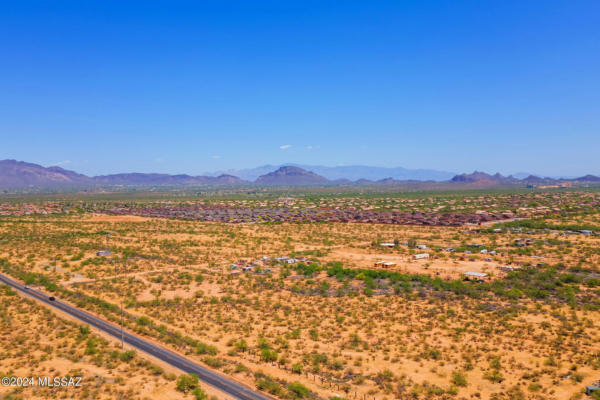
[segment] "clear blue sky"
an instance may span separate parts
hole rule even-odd
[[[549,175],[600,174],[600,4],[599,0],[437,1],[281,1],[209,1],[181,2],[71,1],[23,1],[3,2],[0,11],[0,159],[12,158],[50,165],[55,164],[87,174],[140,171],[145,172],[191,173],[289,162],[326,165],[351,164],[432,168],[459,172],[477,170],[508,173],[523,171]]]

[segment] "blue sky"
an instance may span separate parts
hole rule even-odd
[[[0,5],[0,159],[12,158],[50,165],[55,164],[87,174],[139,171],[197,174],[206,171],[291,162],[324,165],[354,164],[439,169],[459,172],[477,170],[508,173],[524,171],[548,175],[600,174],[600,3],[596,0],[460,1],[305,1],[89,2],[33,2],[25,0]]]

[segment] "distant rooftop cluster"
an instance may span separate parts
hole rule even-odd
[[[135,215],[147,217],[156,217],[199,220],[232,223],[297,222],[341,222],[413,225],[461,226],[468,223],[473,224],[479,224],[483,222],[508,220],[515,216],[510,212],[500,213],[492,213],[484,212],[469,214],[418,212],[386,212],[366,210],[322,209],[272,208],[215,207],[195,205],[189,206],[140,206],[109,208],[103,212],[116,215]]]

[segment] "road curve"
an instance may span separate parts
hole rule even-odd
[[[183,371],[196,374],[200,380],[222,391],[235,398],[242,400],[273,400],[273,398],[254,390],[214,372],[171,351],[155,345],[148,341],[124,331],[123,336],[124,342],[169,364]],[[0,282],[5,284],[33,298],[62,311],[89,325],[101,330],[120,340],[121,336],[121,328],[116,326],[77,308],[58,300],[50,301],[48,295],[33,289],[26,289],[24,285],[0,273]]]

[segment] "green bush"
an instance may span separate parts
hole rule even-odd
[[[261,356],[265,362],[272,362],[277,360],[278,356],[277,352],[272,350],[266,349],[262,349],[261,352]]]
[[[208,365],[213,368],[217,368],[217,369],[222,367],[226,364],[222,360],[216,357],[210,357],[206,356],[201,360]]]
[[[458,371],[454,371],[456,372],[453,372],[453,376],[452,383],[457,386],[466,387],[467,385],[467,381],[465,376],[464,373]]]
[[[584,282],[586,286],[591,287],[595,287],[600,286],[600,279],[595,278],[591,278],[589,279],[588,279]]]
[[[80,334],[83,338],[84,337],[88,335],[89,335],[90,331],[90,327],[87,325],[81,325],[79,328]]]
[[[310,391],[307,387],[302,384],[298,382],[293,382],[288,384],[288,389],[296,396],[294,397],[302,398],[306,397],[310,392]]]
[[[493,370],[488,371],[484,374],[484,378],[492,382],[497,383],[501,383],[504,379],[504,378],[500,371],[495,369],[491,369]]]
[[[280,384],[276,382],[276,381],[269,377],[265,376],[265,377],[258,379],[256,383],[258,389],[265,391],[276,396],[283,396],[283,390]]]
[[[292,373],[298,374],[302,374],[303,368],[303,364],[299,363],[296,363],[292,365],[291,369]]]
[[[196,400],[203,400],[207,399],[208,395],[206,393],[201,387],[198,386],[194,388],[192,393],[194,394]]]
[[[188,393],[195,389],[198,385],[199,380],[197,374],[184,374],[179,376],[177,380],[176,387],[177,390],[183,393]]]
[[[84,352],[84,354],[89,355],[93,355],[97,353],[98,352],[97,345],[97,339],[92,337],[91,337],[87,340],[86,344],[86,348]]]
[[[242,339],[237,342],[234,343],[234,347],[239,351],[243,351],[243,352],[248,350],[248,346],[247,342],[243,339]]]
[[[214,355],[218,354],[218,350],[215,346],[204,344],[206,343],[199,343],[196,348],[196,353],[199,354],[205,354]]]
[[[136,353],[135,352],[134,350],[130,350],[120,354],[119,357],[122,361],[127,362],[128,362],[134,358]]]

